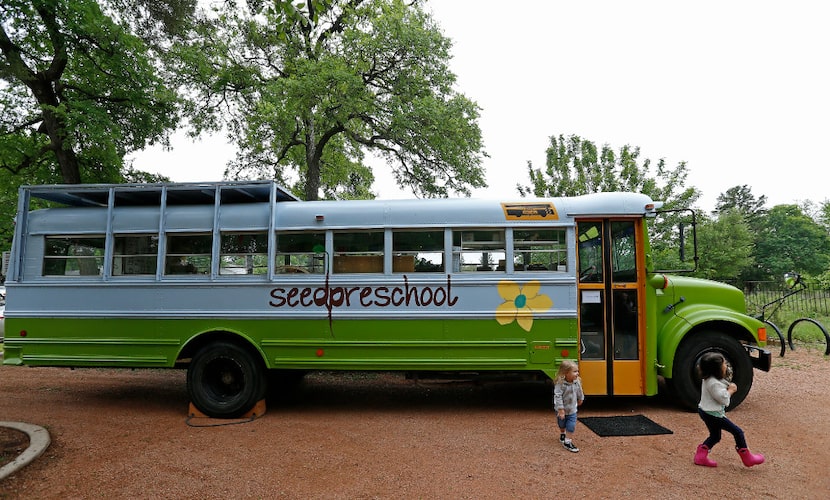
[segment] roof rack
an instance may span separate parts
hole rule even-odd
[[[222,181],[220,182],[167,183],[99,184],[71,184],[24,186],[20,189],[27,191],[31,197],[75,207],[107,207],[111,195],[114,197],[114,204],[118,206],[151,206],[158,205],[162,197],[162,193],[166,193],[166,205],[191,205],[214,204],[217,190],[222,204],[269,202],[272,188],[276,191],[275,201],[301,201],[283,187],[272,181]]]

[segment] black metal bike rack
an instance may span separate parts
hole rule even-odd
[[[792,283],[790,286],[791,290],[784,295],[762,306],[762,311],[758,318],[773,329],[777,335],[779,339],[781,347],[779,356],[784,357],[787,344],[791,350],[795,350],[794,342],[792,337],[794,328],[797,324],[804,322],[812,323],[818,327],[824,335],[826,344],[825,355],[830,355],[830,335],[825,327],[818,321],[812,318],[800,318],[796,320],[789,326],[786,339],[779,327],[771,321],[766,319],[767,315],[766,309],[771,306],[775,306],[769,314],[769,316],[775,313],[787,298],[806,289],[806,284],[801,280],[801,276],[796,273],[788,273],[785,277],[786,281]]]

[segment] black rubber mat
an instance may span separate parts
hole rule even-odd
[[[577,419],[596,434],[603,437],[616,436],[633,436],[667,434],[672,434],[672,431],[656,423],[643,415],[633,415],[629,416],[584,417]]]

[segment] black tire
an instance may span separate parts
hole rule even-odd
[[[203,347],[193,358],[187,372],[187,389],[193,405],[207,416],[218,418],[236,418],[251,410],[259,400],[264,399],[266,387],[265,369],[261,359],[239,345],[228,342],[214,342]]]
[[[732,395],[728,410],[735,408],[745,399],[752,385],[754,373],[751,358],[739,341],[724,333],[713,331],[706,331],[698,333],[691,333],[682,341],[677,351],[674,363],[671,384],[673,395],[682,406],[690,410],[696,409],[700,399],[701,382],[697,370],[698,363],[703,355],[709,352],[718,352],[723,355],[727,363],[733,369],[732,381],[737,385],[738,389],[736,393]]]

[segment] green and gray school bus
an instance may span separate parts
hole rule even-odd
[[[273,374],[300,374],[313,370],[359,370],[553,377],[563,359],[578,360],[585,392],[590,395],[656,395],[661,376],[680,402],[693,408],[701,390],[694,373],[697,360],[707,351],[721,351],[731,365],[739,391],[733,398],[733,407],[747,397],[755,369],[770,370],[764,324],[746,314],[742,291],[727,285],[652,270],[647,224],[661,206],[642,193],[604,193],[573,197],[526,200],[429,199],[424,200],[300,201],[273,181],[238,182],[21,186],[8,275],[4,364],[72,367],[187,368],[187,390],[193,406],[208,416],[230,418],[248,413],[263,399]]]

